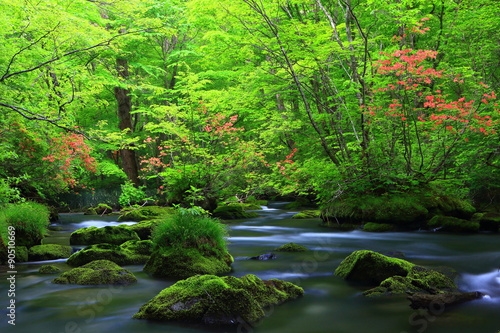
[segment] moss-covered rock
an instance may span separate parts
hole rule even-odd
[[[275,249],[274,251],[283,252],[303,252],[308,251],[308,248],[305,247],[301,245],[299,245],[295,243],[287,243]]]
[[[398,294],[404,294],[410,292],[423,292],[428,293],[449,292],[456,291],[457,288],[453,280],[437,271],[422,267],[401,259],[391,258],[375,252],[366,250],[355,251],[344,260],[335,271],[335,275],[339,276],[347,280],[358,282],[376,287],[362,293],[367,296],[372,296]]]
[[[264,308],[291,300],[303,295],[303,289],[291,283],[275,279],[264,281],[253,275],[248,275],[238,278],[230,276],[220,277],[209,275],[200,275],[183,280],[162,291],[155,297],[141,307],[139,311],[132,318],[167,321],[179,321],[212,325],[231,325],[252,324],[265,316]]]
[[[345,223],[361,223],[366,222],[387,223],[405,225],[410,225],[424,219],[428,215],[429,211],[426,207],[428,205],[429,199],[422,196],[402,194],[396,195],[385,195],[379,196],[371,195],[367,195],[355,197],[347,197],[332,201],[322,206],[321,213],[321,217],[326,224]]]
[[[422,309],[435,310],[435,306],[438,305],[443,309],[447,308],[447,307],[467,302],[478,299],[481,299],[484,295],[479,292],[451,292],[447,293],[431,294],[419,293],[415,293],[407,297],[411,302],[410,306],[414,309]]]
[[[370,232],[384,232],[391,231],[394,229],[394,225],[390,224],[380,223],[367,222],[369,223],[364,224],[363,229],[363,231]]]
[[[232,219],[239,219],[259,217],[259,214],[255,212],[250,212],[246,211],[242,204],[231,204],[219,206],[214,210],[213,215],[215,217],[227,220]]]
[[[479,222],[474,222],[465,220],[450,216],[444,216],[436,215],[427,223],[427,227],[435,231],[451,232],[466,233],[475,232],[479,231],[480,226]]]
[[[335,271],[335,275],[336,275],[348,280],[364,283],[370,285],[378,285],[383,281],[393,276],[407,276],[414,265],[407,261],[401,259],[388,257],[376,252],[365,250],[360,250],[352,253],[342,261]]]
[[[451,216],[464,219],[470,219],[476,211],[473,205],[468,201],[449,196],[436,196],[432,198],[436,201],[437,211],[435,212],[441,215]]]
[[[27,247],[23,246],[17,246],[15,247],[16,251],[16,262],[20,263],[21,262],[26,262],[29,260],[29,256],[28,254],[29,252]]]
[[[153,220],[148,220],[142,221],[132,225],[124,226],[128,229],[133,231],[137,233],[137,234],[141,240],[146,240],[150,239],[153,231],[156,226],[163,222],[163,220],[161,219],[151,219]]]
[[[104,243],[113,244],[119,245],[127,241],[132,240],[140,240],[140,239],[136,232],[129,229],[125,226],[107,226],[102,228],[92,227],[88,227],[79,229],[73,232],[70,236],[70,245],[87,245]]]
[[[59,277],[53,280],[53,283],[62,284],[98,285],[105,284],[128,284],[137,282],[136,278],[132,273],[113,262],[106,260],[97,260],[80,267],[74,268],[64,273]]]
[[[231,271],[231,265],[234,259],[228,252],[222,255],[214,253],[210,255],[194,248],[178,249],[174,247],[169,249],[161,249],[154,251],[144,267],[144,271],[155,277],[174,279],[182,279],[197,275],[201,275],[205,274],[216,275],[225,274]]]
[[[474,214],[471,220],[474,222],[478,222],[480,225],[480,230],[493,232],[497,232],[500,228],[500,213],[490,212],[486,212],[484,213],[478,213]]]
[[[53,274],[58,273],[62,270],[58,267],[53,265],[44,265],[40,267],[39,272],[39,273],[44,274]]]
[[[292,216],[293,219],[301,219],[318,218],[320,217],[321,211],[319,210],[304,210]]]
[[[39,261],[61,259],[70,257],[73,251],[72,247],[63,245],[55,244],[45,244],[43,245],[39,245],[31,247],[28,252],[28,257],[30,261]]]
[[[102,204],[98,204],[98,206],[94,207],[90,207],[85,210],[84,215],[100,215],[111,214],[113,211],[112,207],[106,204],[100,203]]]
[[[67,264],[74,267],[80,266],[96,260],[108,260],[114,262],[119,265],[126,265],[143,264],[147,262],[152,250],[152,242],[149,240],[136,241],[128,241],[120,245],[110,244],[97,244],[91,245],[71,255],[67,260]]]
[[[174,211],[174,209],[169,207],[151,206],[146,206],[126,211],[121,215],[120,215],[118,219],[119,222],[128,221],[133,221],[138,222],[142,221],[162,218],[172,214]]]

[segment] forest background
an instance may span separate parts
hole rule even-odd
[[[0,202],[16,202],[29,199],[68,209],[78,204],[142,204],[146,198],[164,204],[199,205],[212,210],[218,202],[233,197],[302,197],[325,206],[348,197],[387,196],[429,192],[466,199],[483,206],[494,204],[500,192],[500,156],[498,91],[500,87],[500,2],[493,0],[288,0],[125,0],[44,0],[0,0],[0,126]]]

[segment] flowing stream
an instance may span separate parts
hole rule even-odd
[[[43,275],[38,273],[39,266],[50,263],[68,270],[64,260],[17,264],[15,299],[16,303],[16,327],[9,325],[7,314],[9,283],[5,277],[0,281],[1,309],[0,332],[83,333],[118,332],[123,333],[158,332],[192,333],[216,332],[295,333],[408,333],[412,332],[445,333],[496,333],[500,328],[500,258],[499,235],[488,234],[456,235],[421,232],[395,233],[336,232],[319,226],[319,219],[295,220],[290,218],[295,212],[283,210],[283,203],[274,203],[260,211],[260,217],[229,223],[229,250],[235,259],[232,275],[239,277],[248,274],[254,274],[263,279],[277,278],[292,282],[304,288],[306,294],[302,298],[268,309],[267,317],[253,327],[244,326],[228,329],[217,329],[173,323],[163,323],[130,319],[141,305],[175,282],[155,279],[142,272],[142,265],[125,266],[138,277],[138,283],[127,286],[99,286],[57,285],[50,282],[57,275]],[[348,254],[361,248],[386,253],[398,251],[404,253],[406,260],[429,267],[450,266],[459,272],[456,282],[463,291],[482,291],[488,297],[447,309],[437,308],[429,312],[411,309],[404,296],[385,297],[372,299],[362,296],[363,287],[351,284],[333,275],[333,271]],[[69,234],[80,227],[116,225],[116,217],[91,217],[78,214],[63,215],[57,225],[63,229],[52,233],[45,243],[68,244]],[[311,251],[300,253],[277,253],[277,259],[265,261],[248,260],[249,257],[266,253],[290,241],[308,247]],[[3,268],[2,277],[8,275]]]

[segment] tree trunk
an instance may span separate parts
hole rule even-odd
[[[114,90],[115,97],[118,105],[118,110],[119,128],[121,131],[128,129],[132,132],[133,130],[131,112],[132,106],[130,92],[128,89],[121,87],[115,87]],[[120,150],[120,155],[122,162],[122,167],[128,178],[134,185],[139,185],[138,170],[136,155],[134,150],[126,148]],[[116,60],[118,75],[125,80],[129,78],[128,63],[126,59],[119,58]]]

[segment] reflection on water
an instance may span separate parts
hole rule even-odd
[[[306,290],[303,298],[268,309],[268,316],[254,328],[242,327],[231,329],[209,329],[191,325],[152,322],[131,319],[132,315],[146,302],[162,290],[176,282],[153,279],[143,272],[141,265],[125,266],[138,277],[138,283],[120,287],[107,286],[101,287],[51,284],[51,280],[57,275],[41,275],[37,271],[42,264],[54,264],[65,270],[69,269],[63,260],[18,264],[16,285],[17,319],[16,332],[70,333],[87,333],[119,331],[123,333],[150,332],[202,333],[211,332],[302,333],[399,333],[403,332],[452,333],[497,332],[500,327],[498,312],[500,304],[500,288],[498,235],[452,235],[420,232],[404,233],[367,233],[359,231],[337,232],[321,227],[318,219],[296,220],[290,218],[295,212],[283,210],[284,204],[272,204],[259,212],[260,217],[228,224],[230,237],[229,250],[235,259],[232,275],[239,277],[251,273],[265,279],[277,278],[296,283]],[[478,291],[488,294],[489,298],[461,305],[442,313],[428,317],[410,308],[404,296],[372,299],[361,296],[362,289],[334,276],[333,271],[351,251],[367,249],[385,253],[399,251],[411,262],[431,267],[450,266],[460,273],[456,283],[465,291]],[[62,230],[52,232],[47,242],[66,243],[71,231],[83,227],[117,225],[116,217],[93,217],[80,214],[65,214],[57,224]],[[276,253],[278,259],[265,261],[246,260],[250,257],[270,252],[289,241],[308,247],[311,251],[300,253]],[[1,279],[0,290],[3,304],[0,311],[0,331],[12,330],[6,319],[6,297],[8,286],[6,279]]]

